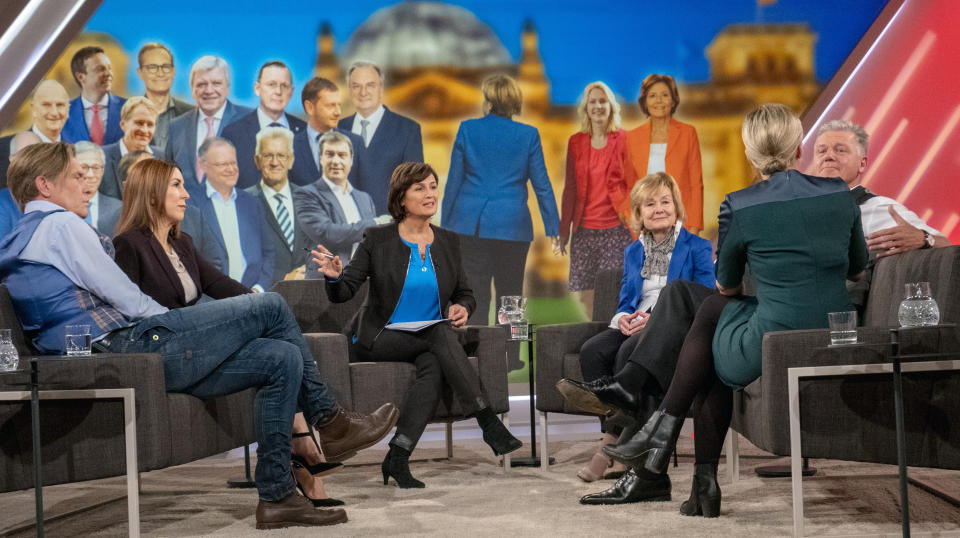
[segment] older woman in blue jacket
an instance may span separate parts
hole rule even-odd
[[[545,166],[539,133],[536,128],[511,120],[513,116],[520,113],[522,94],[515,80],[505,75],[493,75],[483,81],[481,88],[484,98],[484,117],[465,121],[461,124],[454,144],[442,205],[441,226],[459,234],[467,276],[476,296],[477,306],[469,321],[474,324],[487,324],[489,312],[491,279],[498,296],[522,294],[524,269],[533,231],[531,216],[527,204],[527,181],[531,182],[538,201],[546,235],[552,238],[559,235],[559,214],[554,194]]]
[[[627,247],[624,254],[624,272],[617,311],[607,329],[588,340],[581,348],[580,356],[581,372],[588,383],[619,372],[624,368],[645,368],[656,374],[660,365],[636,364],[628,361],[637,344],[658,300],[661,290],[670,282],[677,280],[691,281],[703,286],[706,291],[714,285],[715,273],[710,242],[683,229],[686,216],[678,185],[668,173],[658,172],[647,176],[635,184],[629,196],[631,215],[640,237]],[[588,482],[624,472],[623,466],[613,462],[602,450],[603,445],[616,443],[620,430],[602,419],[601,426],[604,436],[592,460],[578,472],[578,477]],[[623,408],[642,412],[640,399],[631,391]],[[663,358],[646,356],[647,360],[663,361]],[[561,391],[571,394],[560,385]],[[643,377],[656,379],[656,375]]]

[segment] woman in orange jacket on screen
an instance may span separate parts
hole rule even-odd
[[[641,86],[641,93],[638,100],[642,112],[650,117],[649,121],[628,132],[626,137],[629,159],[633,166],[627,177],[627,193],[637,180],[651,173],[665,171],[675,179],[678,184],[687,212],[686,228],[692,233],[697,234],[703,229],[703,188],[701,158],[699,143],[695,128],[691,125],[675,120],[673,116],[679,104],[679,96],[675,80],[669,75],[651,74],[646,77]]]

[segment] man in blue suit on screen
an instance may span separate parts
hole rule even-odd
[[[118,141],[122,135],[120,128],[120,111],[126,99],[112,94],[112,64],[102,48],[92,46],[82,48],[75,53],[70,64],[72,74],[81,91],[81,95],[70,102],[68,118],[61,133],[62,141],[72,143],[83,140],[91,141],[100,146]]]
[[[256,134],[262,129],[268,127],[281,127],[286,128],[296,134],[306,129],[306,122],[284,112],[293,94],[292,76],[288,67],[281,61],[270,61],[261,66],[254,84],[254,92],[259,98],[259,106],[253,111],[226,125],[222,131],[222,137],[231,141],[236,149],[240,174],[237,187],[243,190],[258,183],[261,174],[254,161]]]
[[[258,292],[268,291],[273,283],[274,254],[270,232],[261,204],[254,196],[237,188],[238,170],[235,151],[231,143],[226,139],[215,137],[204,141],[200,148],[200,165],[207,178],[203,195],[188,199],[198,210],[200,223],[191,223],[195,228],[208,229],[214,241],[204,241],[200,250],[201,255],[221,271],[242,284]]]
[[[330,80],[314,76],[304,87],[301,93],[302,105],[307,116],[307,129],[294,135],[294,148],[295,160],[289,176],[290,181],[301,186],[309,185],[321,177],[319,151],[319,141],[322,135],[330,130],[337,130],[349,138],[355,153],[363,150],[363,140],[357,135],[337,128],[341,113],[341,97],[339,88]],[[352,185],[357,183],[358,165],[359,156],[355,155],[348,179]]]
[[[174,119],[170,124],[166,154],[166,160],[176,163],[184,176],[184,186],[192,197],[205,197],[205,187],[202,174],[197,168],[199,146],[208,138],[219,136],[225,126],[242,116],[250,112],[249,108],[236,105],[227,99],[230,88],[230,73],[228,65],[222,58],[207,55],[200,58],[193,64],[190,74],[190,83],[196,108]]]
[[[381,68],[372,62],[356,61],[348,69],[347,82],[356,113],[339,121],[339,128],[360,136],[364,140],[365,150],[356,154],[360,159],[356,188],[369,193],[373,200],[378,214],[386,214],[390,178],[395,167],[404,162],[423,162],[423,151],[420,125],[413,120],[392,112],[383,105],[384,79]]]

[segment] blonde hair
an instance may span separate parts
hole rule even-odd
[[[759,175],[766,176],[791,168],[795,165],[797,148],[800,146],[803,132],[800,120],[787,106],[777,103],[761,105],[749,113],[744,120],[741,132],[746,151],[746,156]]]
[[[140,106],[144,107],[156,118],[158,115],[155,105],[147,97],[141,96],[135,96],[127,99],[122,108],[120,114],[121,121],[127,121],[136,107]]]
[[[119,235],[131,229],[146,228],[154,230],[160,226],[161,221],[165,216],[165,201],[172,174],[176,167],[164,161],[153,159],[145,159],[131,166],[124,182],[121,213],[115,234]],[[179,223],[174,223],[169,232],[169,238],[176,238],[179,234]]]
[[[670,175],[664,172],[657,172],[645,176],[634,185],[629,195],[630,203],[631,229],[638,235],[646,231],[643,225],[642,212],[643,205],[662,188],[667,188],[671,193],[675,207],[675,213],[677,221],[686,222],[686,214],[678,184]]]
[[[69,170],[71,159],[76,157],[75,149],[72,145],[60,142],[54,143],[38,143],[25,147],[17,152],[11,160],[7,173],[7,186],[22,212],[27,203],[38,198],[39,194],[36,179],[41,176],[55,183],[59,177]]]
[[[601,81],[596,81],[587,85],[577,106],[577,112],[581,122],[581,132],[588,133],[592,133],[592,123],[587,112],[587,106],[590,92],[595,88],[600,89],[605,95],[610,105],[610,114],[608,118],[605,132],[609,133],[617,131],[621,125],[621,107],[612,91],[606,84]]]
[[[492,113],[509,119],[521,113],[522,99],[522,92],[516,80],[506,74],[495,74],[484,79],[481,84],[481,92]]]

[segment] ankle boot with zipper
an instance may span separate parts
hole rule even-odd
[[[721,491],[717,481],[717,473],[718,463],[699,463],[695,465],[690,498],[682,504],[680,510],[681,514],[688,516],[718,517],[721,504]]]
[[[630,468],[642,465],[647,470],[656,474],[664,474],[667,470],[671,454],[675,447],[685,417],[678,417],[668,414],[661,409],[654,413],[643,427],[631,438],[614,446],[604,446],[604,452],[615,460],[620,462]]]

